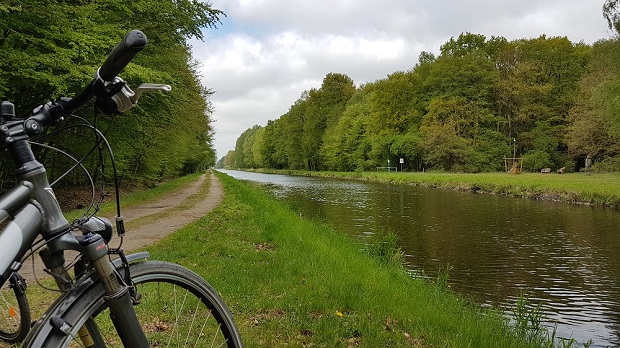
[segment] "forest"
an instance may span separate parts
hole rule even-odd
[[[95,73],[113,47],[132,29],[141,29],[148,36],[149,44],[133,61],[121,75],[133,89],[143,82],[168,84],[172,86],[172,92],[144,94],[139,105],[127,112],[116,116],[98,115],[92,106],[88,106],[75,113],[83,119],[71,118],[60,125],[70,128],[38,142],[67,151],[76,158],[82,158],[96,142],[93,133],[81,127],[71,128],[75,124],[96,121],[99,129],[108,131],[107,136],[114,150],[123,185],[152,183],[167,178],[197,171],[210,167],[215,163],[215,153],[213,148],[212,107],[209,101],[210,90],[201,86],[197,72],[197,63],[192,59],[188,39],[193,38],[202,39],[202,29],[215,29],[224,14],[206,2],[195,0],[161,1],[157,0],[111,1],[65,0],[7,0],[0,4],[0,98],[15,103],[17,117],[27,117],[36,106],[64,96],[70,97],[81,91],[93,78]],[[74,164],[57,152],[33,145],[33,149],[52,177],[57,177]],[[0,163],[0,185],[10,184],[14,169],[4,155]],[[65,182],[68,185],[81,185],[84,180],[84,174],[74,170]],[[97,167],[97,158],[90,160]]]
[[[506,170],[506,158],[519,157],[524,171],[565,168],[566,172],[582,170],[589,155],[595,171],[620,171],[620,41],[617,37],[601,40],[591,45],[572,42],[565,37],[546,37],[514,40],[471,33],[463,33],[443,43],[437,55],[423,51],[410,70],[394,72],[384,79],[358,86],[346,74],[330,73],[326,75],[320,87],[306,91],[290,106],[288,112],[262,126],[257,125],[243,132],[237,140],[235,149],[222,158],[218,164],[230,168],[258,168],[341,171],[364,171],[389,166],[400,167],[401,158],[406,171],[435,170],[457,172],[489,172]],[[613,30],[615,7],[611,7],[605,15]]]

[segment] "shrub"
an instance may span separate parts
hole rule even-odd
[[[530,152],[523,156],[523,166],[525,170],[535,172],[539,171],[543,168],[548,167],[552,167],[553,165],[549,154],[546,152],[538,150]]]

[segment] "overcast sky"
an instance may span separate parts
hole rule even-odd
[[[414,0],[211,0],[214,8],[222,10],[227,14],[218,29],[205,31],[205,41],[192,41],[194,58],[200,62],[200,72],[203,85],[216,91],[211,100],[215,108],[215,145],[218,159],[234,148],[236,139],[242,132],[256,124],[263,126],[270,120],[280,118],[300,96],[303,91],[320,87],[323,78],[330,72],[347,74],[357,85],[382,79],[392,72],[409,70],[416,64],[421,51],[438,53],[440,45],[464,32],[495,36],[502,36],[508,39],[534,38],[544,34],[548,36],[565,36],[574,42],[582,41],[589,44],[610,36],[601,10],[604,0],[446,0],[442,1]]]

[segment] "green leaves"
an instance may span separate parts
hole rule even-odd
[[[156,180],[209,167],[216,161],[212,145],[211,106],[204,88],[200,85],[186,40],[192,37],[202,38],[202,29],[214,28],[224,14],[207,3],[195,0],[173,1],[138,0],[129,2],[117,0],[104,1],[24,0],[9,0],[6,4],[0,5],[0,30],[3,34],[0,38],[0,98],[14,102],[19,116],[27,116],[35,106],[62,96],[70,96],[82,90],[91,79],[110,51],[130,29],[141,29],[149,39],[149,46],[139,54],[121,75],[134,89],[142,82],[165,83],[174,86],[171,93],[146,94],[135,108],[119,117],[120,121],[110,131],[109,136],[125,179],[134,182]],[[81,153],[90,139],[84,136],[77,142],[75,134],[61,134],[53,140],[71,152]],[[91,121],[94,111],[85,108],[78,113]],[[55,157],[43,158],[53,168]],[[104,127],[111,121],[107,118],[98,122]]]
[[[345,171],[373,169],[385,165],[387,159],[396,164],[401,157],[405,159],[405,170],[434,169],[471,172],[503,170],[505,157],[513,157],[513,139],[516,139],[516,156],[527,156],[530,170],[535,170],[542,165],[556,168],[573,167],[578,160],[589,153],[604,156],[620,156],[620,82],[620,45],[617,41],[596,43],[593,48],[582,43],[573,43],[564,37],[542,37],[509,41],[501,37],[487,39],[484,35],[465,33],[442,44],[439,57],[424,51],[412,70],[395,72],[385,78],[354,89],[351,80],[339,74],[328,74],[320,88],[308,91],[283,116],[267,125],[261,141],[263,166],[278,168]]]
[[[620,15],[619,11],[620,7],[620,1],[616,0],[606,0],[603,6],[603,16],[607,21],[609,29],[614,30],[616,34],[620,33]]]

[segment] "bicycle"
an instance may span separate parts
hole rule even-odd
[[[141,84],[134,93],[118,75],[133,58],[147,43],[146,36],[140,30],[133,30],[112,50],[89,85],[74,98],[61,98],[40,106],[25,120],[15,120],[14,105],[8,101],[0,104],[0,147],[5,148],[16,167],[16,185],[0,197],[0,222],[5,224],[0,233],[0,286],[11,284],[19,307],[9,310],[19,310],[20,322],[10,329],[0,329],[0,338],[14,342],[24,339],[22,347],[142,347],[174,345],[243,347],[243,343],[233,317],[216,290],[197,274],[179,265],[161,261],[149,261],[147,252],[125,255],[121,247],[111,248],[109,244],[113,230],[111,222],[91,214],[70,223],[65,219],[48,180],[45,167],[38,162],[29,144],[29,139],[42,133],[45,128],[59,123],[93,99],[98,109],[105,114],[122,113],[137,103],[141,94],[146,91],[169,91],[170,85]],[[18,273],[25,261],[38,250],[47,271],[53,278],[62,294],[29,329],[30,313],[27,302],[23,306],[25,283]],[[118,181],[112,152],[103,134],[91,126],[110,154],[114,175],[117,208],[116,231],[122,242],[125,232],[118,193]],[[69,250],[77,251],[80,256],[72,262],[66,262],[65,252]],[[73,268],[73,277],[69,272]]]

